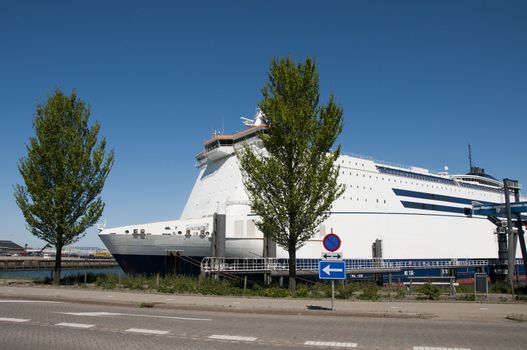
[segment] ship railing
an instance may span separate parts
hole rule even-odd
[[[387,260],[376,258],[378,259],[346,259],[346,268],[349,272],[358,271],[366,272],[371,269],[371,271],[415,269],[459,268],[466,267],[482,267],[490,265],[491,261],[487,259],[452,259],[430,260]],[[205,273],[223,272],[242,273],[260,273],[283,272],[289,270],[289,260],[285,258],[234,258],[212,257],[205,257],[201,263],[201,271]],[[318,271],[320,259],[296,259],[296,271]],[[522,263],[519,259],[516,263]]]

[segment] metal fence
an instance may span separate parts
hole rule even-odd
[[[408,269],[427,269],[473,267],[483,267],[491,265],[492,261],[487,259],[416,260],[396,260],[374,259],[345,259],[347,271],[352,274],[355,270],[363,272],[369,270],[376,272],[384,270],[388,271]],[[205,257],[201,263],[201,271],[205,273],[225,272],[236,273],[260,273],[283,272],[289,270],[289,263],[288,259],[269,258],[231,258]],[[296,264],[296,270],[301,272],[314,271],[318,271],[320,259],[297,259]]]

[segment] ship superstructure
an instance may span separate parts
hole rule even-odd
[[[368,259],[372,257],[372,243],[378,239],[382,240],[383,258],[407,260],[424,259],[459,259],[472,258],[491,259],[497,257],[497,241],[494,234],[495,226],[484,217],[473,217],[466,215],[473,202],[488,203],[504,203],[504,194],[501,183],[478,168],[466,174],[452,176],[447,170],[437,173],[418,167],[407,167],[380,162],[365,157],[343,154],[336,161],[340,169],[339,182],[345,185],[345,193],[334,203],[329,217],[319,228],[318,233],[297,252],[297,258],[320,258],[321,240],[330,230],[340,235],[345,256],[352,259]],[[261,111],[251,120],[245,119],[246,130],[232,135],[216,135],[204,142],[202,151],[196,155],[197,179],[179,220],[102,229],[98,235],[125,271],[131,273],[145,273],[198,272],[199,263],[204,256],[218,256],[256,258],[269,254],[268,244],[254,223],[258,218],[251,210],[250,203],[243,184],[236,151],[246,143],[262,151],[263,147],[258,135],[266,129]],[[276,246],[276,258],[287,258],[287,252]]]

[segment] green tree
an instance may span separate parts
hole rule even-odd
[[[106,179],[112,167],[114,159],[113,150],[105,155],[106,141],[104,137],[99,143],[97,137],[100,127],[98,122],[88,126],[90,113],[89,107],[73,91],[69,97],[57,89],[44,104],[37,105],[33,124],[36,135],[29,140],[26,157],[19,160],[18,167],[25,185],[16,184],[14,193],[16,202],[23,214],[30,233],[56,247],[56,255],[53,276],[53,284],[60,284],[61,255],[63,247],[74,243],[84,236],[86,229],[95,224],[103,212],[104,204],[100,196]]]
[[[340,153],[340,144],[333,152],[331,149],[342,130],[342,108],[336,104],[331,94],[326,105],[319,105],[319,75],[314,61],[308,58],[302,63],[298,64],[289,58],[272,60],[269,75],[269,80],[262,90],[263,98],[259,105],[264,114],[268,128],[260,136],[263,146],[263,150],[256,145],[246,146],[240,154],[240,164],[243,175],[243,181],[251,201],[252,210],[261,218],[255,223],[266,237],[271,239],[288,252],[289,258],[289,289],[292,293],[296,288],[296,251],[315,235],[320,225],[328,216],[333,203],[342,193],[345,187],[337,182],[339,168],[335,163]]]

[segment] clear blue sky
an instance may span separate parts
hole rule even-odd
[[[2,129],[0,140],[0,238],[34,246],[44,245],[26,230],[23,218],[13,199],[13,185],[21,182],[16,160],[25,155],[25,144],[33,133],[32,122],[35,106],[58,87],[67,92],[76,89],[79,96],[91,105],[92,118],[101,121],[101,131],[116,154],[116,162],[103,193],[107,226],[113,226],[178,218],[197,175],[194,158],[214,128],[230,132],[242,129],[239,116],[251,116],[260,98],[272,57],[290,56],[297,60],[313,55],[318,63],[324,100],[331,91],[345,110],[345,128],[339,140],[345,151],[439,171],[447,164],[453,173],[467,172],[467,143],[472,143],[474,162],[498,178],[517,178],[527,187],[525,144],[527,120],[527,1],[390,1],[186,1],[6,1],[0,3],[0,113]],[[78,245],[102,246],[93,228]]]

